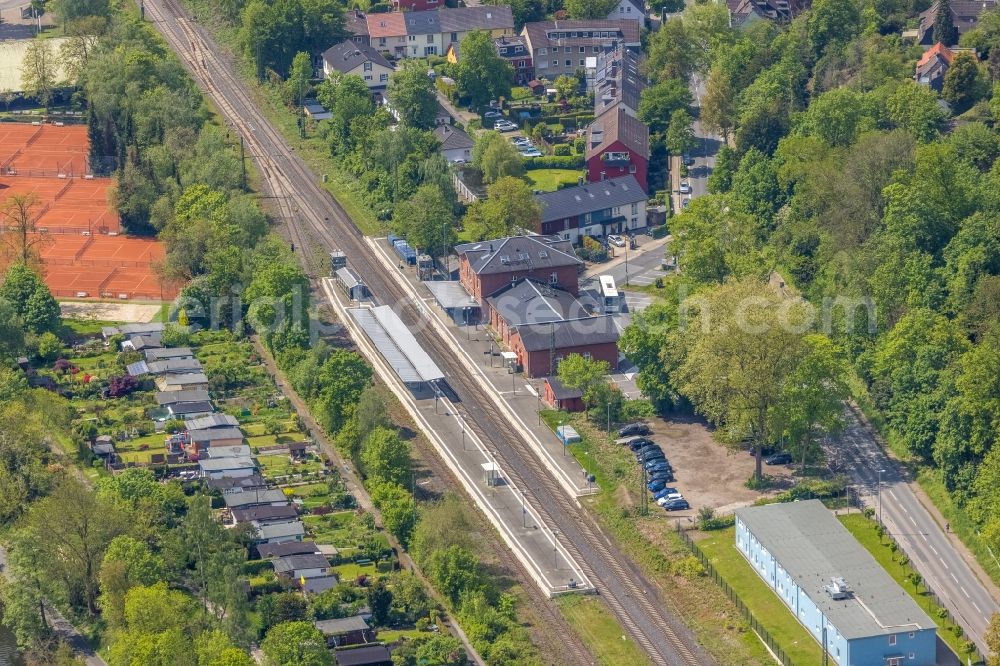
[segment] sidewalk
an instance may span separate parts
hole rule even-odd
[[[465,421],[459,409],[445,397],[436,398],[430,390],[415,393],[405,386],[367,336],[346,312],[347,305],[331,279],[323,279],[322,287],[328,301],[380,378],[391,390],[438,452],[442,459],[542,591],[551,597],[561,593],[587,591],[594,588],[560,540],[558,526],[546,525],[530,503],[530,491],[524,492],[513,484],[499,464],[494,452],[489,450]],[[498,468],[498,483],[487,483],[488,467]]]
[[[528,380],[523,375],[511,374],[502,364],[499,354],[501,350],[482,326],[461,326],[451,320],[410,268],[403,273],[408,291],[415,302],[419,303],[437,330],[457,353],[458,359],[467,367],[469,374],[481,384],[485,392],[499,408],[512,415],[515,428],[519,430],[536,454],[570,496],[592,495],[600,490],[588,482],[584,468],[572,456],[567,455],[561,442],[550,428],[540,420],[539,410],[549,408],[542,404],[543,383],[540,379]],[[379,239],[366,238],[387,270],[398,271],[398,264],[383,238]]]

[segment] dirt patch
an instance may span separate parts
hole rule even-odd
[[[650,422],[653,432],[651,439],[659,443],[674,469],[678,481],[674,484],[690,503],[693,512],[703,506],[713,507],[718,513],[729,513],[735,509],[752,503],[765,494],[746,488],[744,484],[754,471],[754,458],[745,451],[733,450],[715,441],[708,425],[699,419],[679,417],[666,419],[656,419]],[[765,466],[765,473],[784,481],[791,476],[791,469],[785,466]]]
[[[72,319],[132,323],[144,323],[152,321],[160,312],[162,306],[155,304],[147,304],[103,302],[62,301],[60,305],[62,317]]]

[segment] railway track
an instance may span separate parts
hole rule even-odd
[[[549,525],[557,526],[564,546],[579,563],[619,622],[656,664],[692,666],[712,662],[680,620],[667,606],[642,572],[613,546],[590,515],[565,493],[511,423],[480,397],[480,390],[445,342],[420,323],[427,316],[371,254],[364,237],[338,203],[316,184],[316,178],[257,109],[238,76],[200,26],[193,23],[178,0],[146,0],[146,11],[191,73],[210,96],[228,122],[243,137],[262,175],[262,189],[275,202],[301,258],[313,242],[344,250],[380,301],[395,305],[398,315],[414,329],[416,337],[446,372],[450,386],[461,399],[457,407],[480,439],[489,446],[514,482],[530,491],[530,502]],[[581,664],[593,661],[588,654],[574,654]],[[583,650],[567,642],[567,649]]]

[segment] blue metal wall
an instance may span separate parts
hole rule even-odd
[[[826,637],[828,654],[832,663],[842,666],[887,666],[886,657],[903,657],[900,666],[934,666],[936,651],[936,631],[932,629],[913,632],[905,631],[895,635],[896,644],[891,646],[889,636],[884,635],[848,640],[840,635],[836,627],[826,621]],[[775,592],[802,624],[822,646],[824,616],[812,600],[758,541],[743,522],[737,517],[736,522],[736,547],[754,570]]]

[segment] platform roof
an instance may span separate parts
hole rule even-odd
[[[351,308],[347,310],[350,315],[363,330],[385,359],[393,368],[402,381],[409,383],[418,383],[435,381],[445,377],[441,371],[419,344],[402,321],[388,305],[369,308]]]
[[[479,309],[479,304],[464,288],[459,281],[429,281],[423,283],[434,297],[440,306],[445,309],[475,308]]]

